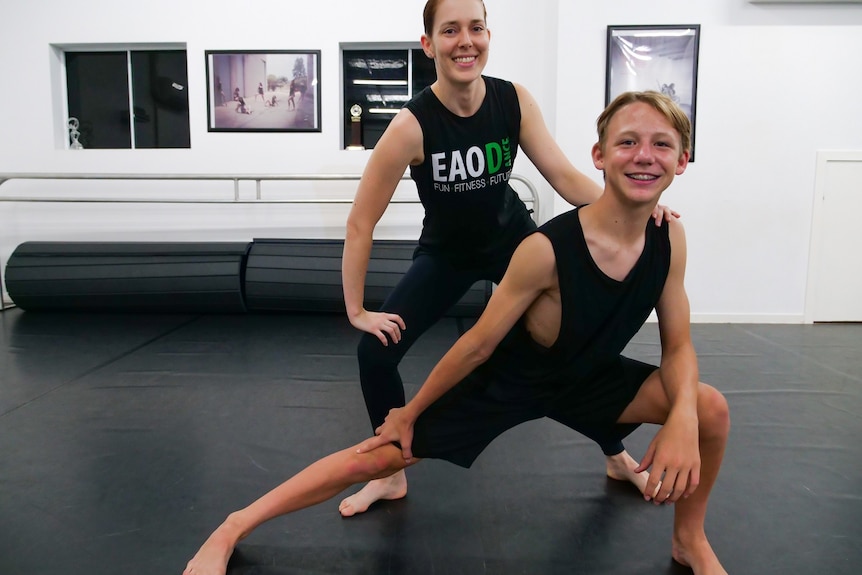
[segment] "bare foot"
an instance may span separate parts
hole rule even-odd
[[[230,517],[212,533],[188,564],[182,575],[225,575],[228,562],[239,539],[239,530],[231,522]]]
[[[673,538],[672,557],[677,562],[692,569],[695,575],[728,575],[715,554],[703,531],[684,542],[676,533]]]
[[[649,474],[646,470],[637,474],[634,470],[640,465],[626,451],[613,456],[606,456],[606,468],[607,476],[613,479],[621,481],[630,481],[643,495],[649,478]]]
[[[370,481],[358,492],[342,500],[339,506],[339,511],[343,517],[349,517],[366,511],[370,505],[379,500],[393,500],[405,497],[407,493],[407,483],[405,471],[401,470],[388,477]]]

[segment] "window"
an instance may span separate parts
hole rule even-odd
[[[435,81],[436,75],[433,60],[427,58],[421,48],[407,47],[379,48],[353,47],[342,45],[343,84],[343,147],[347,149],[370,149],[374,147],[394,115],[410,98]]]
[[[78,140],[84,149],[152,148],[190,148],[189,105],[187,89],[186,50],[125,50],[121,51],[65,51],[65,73],[68,116],[78,119]]]

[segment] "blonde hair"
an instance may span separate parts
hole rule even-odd
[[[597,120],[598,143],[602,149],[606,141],[608,126],[613,116],[624,107],[632,103],[641,102],[649,105],[662,114],[679,134],[681,147],[680,155],[691,150],[691,122],[683,110],[672,100],[668,96],[656,91],[644,91],[640,92],[630,91],[621,94],[612,101],[599,116]]]

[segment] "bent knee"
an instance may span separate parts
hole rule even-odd
[[[714,435],[725,436],[729,433],[730,423],[729,405],[724,395],[712,386],[701,383],[699,387],[698,400],[698,417],[703,431]]]
[[[360,339],[357,349],[357,357],[361,368],[371,368],[397,366],[403,354],[401,349],[390,341],[385,347],[377,337],[365,332]]]

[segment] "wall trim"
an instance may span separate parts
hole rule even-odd
[[[737,314],[715,313],[690,313],[690,324],[801,324],[806,323],[803,314]],[[648,323],[656,323],[658,319],[654,311],[647,320]]]
[[[701,323],[741,323],[797,324],[806,323],[805,318],[802,314],[792,313],[694,313],[689,316],[692,324]],[[658,319],[654,310],[647,319],[647,323],[657,323]]]
[[[803,314],[703,314],[691,313],[691,324],[700,323],[723,323],[746,324],[799,324],[804,323],[804,319]]]

